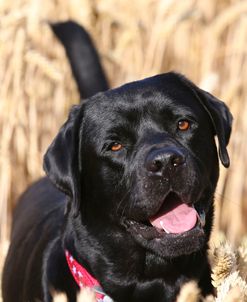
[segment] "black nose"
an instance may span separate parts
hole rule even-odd
[[[155,174],[159,174],[161,173],[167,168],[173,169],[184,164],[186,160],[185,156],[181,151],[176,148],[172,147],[168,147],[164,148],[153,150],[149,153],[146,159],[145,166],[147,170],[147,171],[151,172]]]

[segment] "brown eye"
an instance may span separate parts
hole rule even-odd
[[[111,151],[115,152],[120,151],[123,147],[123,145],[119,143],[114,143],[113,145],[112,143],[111,150]]]
[[[190,127],[190,122],[187,120],[180,120],[178,123],[178,129],[182,131],[185,131],[189,129]]]

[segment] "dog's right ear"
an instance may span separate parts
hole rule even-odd
[[[82,120],[82,114],[81,105],[72,107],[68,119],[62,127],[45,154],[44,159],[43,166],[46,173],[49,178],[56,187],[70,197],[73,201],[72,203],[75,215],[79,212],[81,196],[80,169],[80,131]]]

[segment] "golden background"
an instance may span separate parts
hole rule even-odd
[[[48,21],[56,22],[72,19],[83,25],[91,35],[99,52],[111,86],[115,87],[125,82],[172,70],[181,72],[201,87],[227,103],[234,117],[232,136],[228,148],[231,160],[231,166],[228,170],[221,167],[221,175],[215,197],[216,208],[215,231],[221,230],[232,244],[237,244],[246,233],[247,223],[247,91],[247,1],[227,0],[74,0],[67,1],[51,0],[18,0],[8,1],[0,0],[0,193],[0,238],[2,246],[6,246],[13,209],[18,195],[25,189],[27,185],[44,174],[42,168],[42,157],[46,149],[66,117],[71,105],[79,102],[79,97],[64,50],[51,32]]]

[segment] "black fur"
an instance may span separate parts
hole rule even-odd
[[[80,97],[84,99],[90,97],[100,91],[104,91],[109,89],[107,78],[101,65],[99,57],[92,41],[90,37],[86,31],[80,25],[73,21],[69,21],[65,22],[57,23],[52,23],[51,27],[54,33],[64,46],[66,51],[67,56],[70,62],[72,71],[74,76],[80,93]]]
[[[218,156],[215,141],[215,134],[219,142],[219,157],[224,166],[229,166],[229,159],[226,148],[230,135],[232,117],[227,107],[213,96],[201,90],[184,77],[174,73],[166,73],[97,94],[72,109],[68,119],[49,148],[44,159],[44,167],[48,177],[41,180],[31,186],[21,197],[15,212],[10,246],[3,273],[3,302],[52,301],[52,291],[64,291],[70,302],[75,301],[78,288],[69,272],[64,255],[65,248],[69,249],[72,254],[101,284],[105,292],[117,302],[153,301],[157,302],[174,301],[183,283],[193,279],[197,281],[204,295],[212,292],[209,264],[207,258],[207,246],[212,226],[214,193],[219,174]],[[198,225],[191,230],[181,234],[169,234],[157,230],[149,224],[149,218],[158,212],[163,203],[172,203],[175,197],[185,203],[193,204],[199,213],[206,212],[206,223],[204,227]],[[191,124],[187,131],[180,131],[177,124],[182,120],[188,120]],[[122,144],[120,151],[111,151],[114,143]]]

